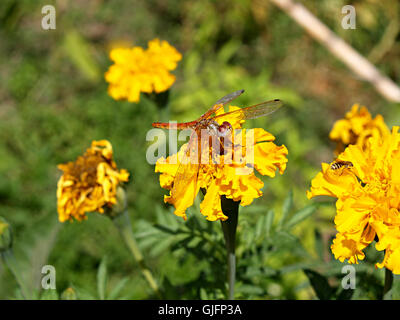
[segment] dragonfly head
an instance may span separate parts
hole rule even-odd
[[[220,125],[218,127],[218,136],[223,137],[224,137],[231,132],[232,128],[231,124],[229,122],[225,121]]]

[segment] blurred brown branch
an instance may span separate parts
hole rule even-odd
[[[280,8],[306,30],[309,34],[323,45],[334,55],[349,67],[355,73],[364,80],[370,82],[380,94],[390,101],[396,102],[400,102],[400,88],[391,79],[380,73],[378,69],[370,62],[344,41],[335,34],[306,8],[302,5],[291,0],[272,0],[270,1]]]

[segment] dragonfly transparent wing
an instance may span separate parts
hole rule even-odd
[[[197,180],[199,168],[198,155],[197,151],[198,145],[197,133],[194,130],[191,135],[188,144],[182,148],[184,148],[183,153],[179,161],[179,165],[177,171],[175,175],[174,182],[171,192],[171,196],[173,200],[177,200],[177,196],[184,196],[180,194],[181,190],[185,190],[185,192],[192,192],[195,194],[194,190],[197,188]]]
[[[207,118],[228,103],[232,101],[242,94],[244,91],[243,89],[231,93],[223,97],[214,103],[213,107],[209,109],[206,113],[201,116],[201,119]]]
[[[283,104],[281,100],[276,99],[274,100],[268,101],[255,105],[243,108],[229,112],[213,117],[212,119],[216,119],[228,116],[233,117],[238,120],[244,120],[253,119],[269,115],[279,109]]]
[[[209,142],[209,135],[205,132],[192,131],[193,132],[188,143],[184,148],[174,180],[174,184],[171,191],[171,197],[176,200],[180,197],[192,196],[190,206],[193,203],[197,194],[197,188],[198,176],[201,164],[205,164],[210,162],[210,155],[211,157]],[[204,137],[200,135],[204,133]]]
[[[232,101],[242,94],[244,91],[243,89],[231,93],[218,100],[214,105],[218,105],[220,104],[224,105]]]

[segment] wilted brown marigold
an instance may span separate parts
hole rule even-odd
[[[87,218],[86,212],[96,212],[103,213],[106,207],[111,208],[117,201],[117,187],[123,182],[127,182],[129,178],[129,173],[124,169],[118,170],[116,164],[113,160],[112,146],[110,142],[106,140],[93,141],[91,146],[83,156],[79,156],[76,161],[58,165],[58,168],[63,171],[63,175],[59,178],[57,192],[59,221],[63,222],[74,218],[80,221]]]

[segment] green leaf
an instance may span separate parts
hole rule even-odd
[[[259,239],[262,235],[263,231],[265,227],[266,215],[261,215],[258,220],[256,225],[254,233],[254,237],[255,239]]]
[[[285,229],[289,230],[299,223],[307,218],[314,213],[318,206],[316,204],[312,204],[310,205],[305,207],[294,214],[285,225]]]
[[[324,245],[323,240],[319,231],[317,230],[314,231],[315,239],[315,250],[318,255],[318,256],[322,261],[324,258]]]
[[[208,300],[209,298],[207,292],[204,288],[200,288],[200,299],[203,300]]]
[[[273,235],[268,239],[268,243],[272,245],[274,251],[281,252],[290,252],[291,256],[305,257],[309,257],[308,253],[303,247],[301,243],[297,237],[290,233],[286,231],[278,231],[271,234]]]
[[[222,63],[226,63],[237,53],[238,49],[241,45],[241,42],[237,40],[231,40],[228,42],[222,47],[218,53],[218,60]]]
[[[394,273],[393,277],[392,292],[392,299],[395,300],[399,300],[400,298],[400,275],[395,275]]]
[[[336,298],[336,300],[350,300],[354,293],[354,290],[352,289],[342,289],[339,293]]]
[[[309,269],[303,269],[304,272],[308,278],[312,287],[314,290],[317,296],[320,300],[329,300],[332,296],[334,292],[334,289],[329,285],[328,281],[324,276],[317,272]]]
[[[288,193],[288,194],[283,203],[282,210],[282,214],[281,219],[280,219],[278,224],[278,228],[281,228],[286,220],[293,206],[293,192],[291,189]]]
[[[77,297],[78,300],[96,300],[97,298],[91,293],[86,289],[74,286],[74,287]]]
[[[129,279],[128,277],[124,277],[114,286],[107,298],[110,300],[114,300],[118,297],[120,293],[127,283]]]
[[[40,297],[40,300],[59,300],[58,294],[56,290],[52,289],[48,289],[43,291]]]
[[[106,260],[106,256],[104,256],[102,260],[98,269],[97,278],[97,286],[99,298],[102,300],[104,300],[106,295],[105,293],[107,280],[107,271]]]
[[[64,43],[64,49],[70,60],[74,63],[77,68],[89,81],[94,82],[101,80],[101,73],[99,68],[97,64],[95,63],[91,53],[91,48],[89,44],[77,31],[73,30],[67,32],[65,36]]]
[[[170,238],[159,241],[153,245],[151,249],[150,247],[150,255],[154,257],[161,255],[161,254],[167,250],[169,246],[171,246],[175,239],[173,238]]]
[[[243,284],[245,285],[241,285],[237,290],[239,292],[244,293],[250,295],[257,295],[259,296],[263,294],[265,290],[255,285],[251,285]]]
[[[266,235],[268,238],[271,234],[271,231],[275,215],[273,210],[269,210],[269,212],[267,214],[265,224],[265,229]]]

